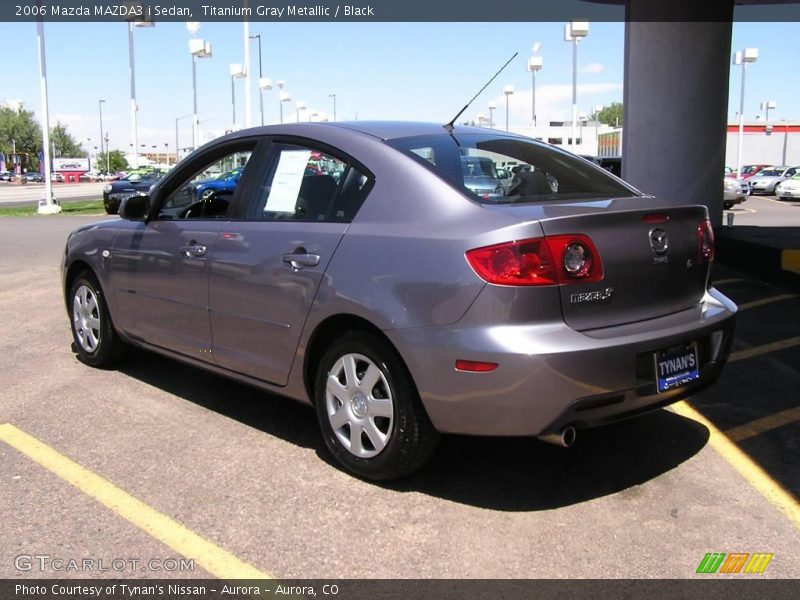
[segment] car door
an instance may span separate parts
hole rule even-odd
[[[210,256],[227,219],[238,201],[242,186],[201,198],[197,188],[201,182],[232,166],[245,167],[258,141],[248,140],[219,145],[201,154],[166,180],[154,196],[149,219],[119,232],[115,239],[112,255],[112,280],[118,307],[116,318],[118,327],[136,339],[207,362],[213,362],[211,333],[208,312],[208,281]]]
[[[315,296],[331,283],[323,281],[326,268],[349,224],[370,189],[372,180],[366,169],[331,149],[321,150],[307,142],[283,141],[274,143],[265,162],[265,177],[258,190],[250,195],[250,203],[244,218],[226,223],[211,256],[209,299],[214,355],[218,364],[231,370],[279,385],[286,384],[305,321]]]

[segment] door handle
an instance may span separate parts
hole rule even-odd
[[[283,262],[291,264],[292,267],[298,269],[308,266],[315,266],[319,264],[320,260],[320,256],[316,254],[306,253],[299,253],[284,254],[282,258]]]
[[[207,250],[207,246],[194,243],[187,245],[181,247],[180,250],[184,257],[189,259],[202,257],[206,254]]]

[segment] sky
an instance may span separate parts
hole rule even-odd
[[[488,114],[487,103],[493,100],[498,104],[493,119],[502,126],[505,120],[504,84],[513,84],[516,93],[510,98],[509,120],[512,127],[530,125],[532,80],[525,67],[534,42],[540,42],[544,66],[535,79],[538,123],[571,117],[572,45],[563,41],[563,23],[255,23],[251,24],[251,34],[262,34],[263,76],[284,81],[293,100],[302,100],[312,110],[332,118],[334,93],[338,120],[394,119],[448,122],[514,52],[520,54],[458,120],[475,119],[478,113]],[[98,100],[103,98],[103,123],[112,147],[127,151],[131,142],[127,25],[122,23],[44,23],[51,126],[60,121],[90,153],[100,137]],[[183,23],[157,23],[155,27],[134,30],[139,144],[175,147],[175,120],[192,112],[191,60],[188,50],[189,35]],[[800,55],[800,23],[734,23],[732,48],[757,47],[761,53],[757,63],[748,67],[745,118],[755,119],[762,101],[774,100],[778,107],[770,113],[770,121],[800,120],[800,96],[794,62]],[[230,63],[243,63],[242,25],[237,23],[203,23],[196,35],[212,43],[213,57],[197,62],[198,106],[201,129],[223,130],[232,128]],[[579,49],[578,110],[590,114],[593,107],[623,100],[624,23],[593,22]],[[0,23],[0,30],[7,63],[0,81],[0,101],[21,101],[39,114],[40,108],[36,23]],[[734,123],[738,109],[741,67],[731,67],[729,118]],[[279,99],[275,89],[264,93],[265,123],[276,123],[279,118]],[[244,123],[244,83],[239,79],[236,83],[237,122]],[[180,146],[190,145],[191,118],[179,120]],[[260,122],[257,84],[253,78],[253,125]],[[251,73],[258,76],[258,44],[251,42]],[[295,103],[284,104],[285,121],[296,120]]]

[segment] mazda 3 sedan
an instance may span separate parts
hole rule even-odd
[[[421,467],[433,454],[440,433],[534,437],[568,447],[579,431],[660,407],[697,392],[716,380],[728,358],[737,307],[708,283],[715,243],[706,207],[662,201],[646,196],[598,166],[541,142],[492,130],[413,123],[356,122],[283,125],[244,130],[213,141],[189,156],[151,189],[122,199],[120,218],[79,228],[69,236],[63,262],[63,287],[78,359],[93,367],[110,367],[131,344],[314,406],[327,449],[346,470],[375,481],[401,477]],[[513,186],[487,194],[475,193],[467,169],[474,162],[519,165]],[[242,169],[236,186],[198,198],[194,191],[204,174]]]

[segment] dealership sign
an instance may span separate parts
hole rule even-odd
[[[53,161],[53,171],[58,172],[77,172],[75,171],[88,172],[90,169],[88,158],[55,158]]]

